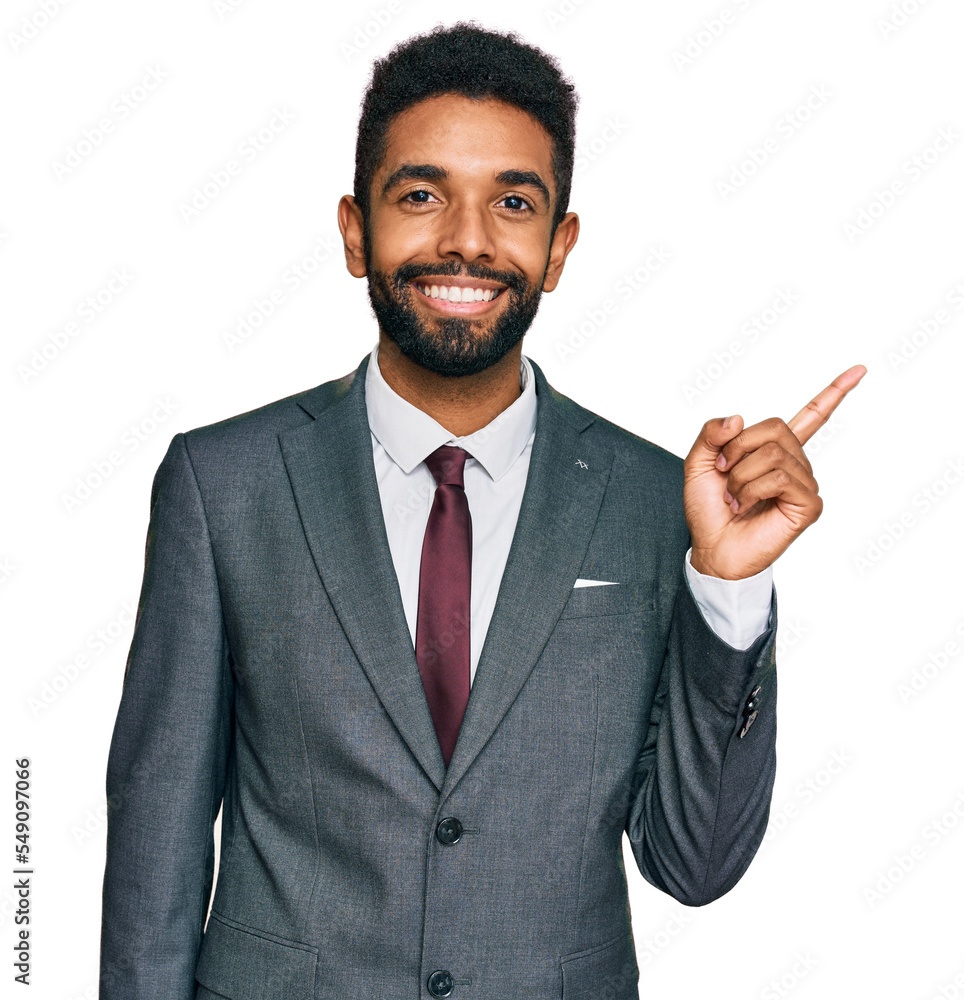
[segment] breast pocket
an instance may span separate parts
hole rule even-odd
[[[638,613],[654,612],[656,608],[654,594],[652,590],[637,583],[629,582],[578,587],[574,587],[560,617],[566,619],[611,616]]]

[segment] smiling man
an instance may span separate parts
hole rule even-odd
[[[731,889],[747,869],[765,831],[775,767],[775,613],[770,565],[821,512],[816,482],[801,446],[864,373],[860,365],[838,378],[788,422],[776,418],[745,428],[739,416],[707,421],[684,462],[555,393],[521,346],[543,293],[555,290],[580,227],[569,207],[576,97],[551,58],[513,37],[458,24],[406,42],[376,65],[359,124],[354,192],[337,206],[348,270],[367,280],[379,341],[354,373],[235,418],[175,436],[154,482],[143,591],[108,766],[109,834],[104,893],[101,1000],[358,1000],[375,997],[561,1000],[637,998],[638,979],[622,855],[624,835],[645,879],[687,905],[706,904]],[[222,811],[221,861],[212,905],[213,825]]]
[[[570,214],[560,221],[553,218],[552,140],[529,114],[500,100],[471,98],[451,93],[427,98],[399,113],[389,128],[384,159],[371,182],[375,196],[368,210],[370,224],[354,199],[346,197],[339,207],[339,220],[349,255],[349,269],[359,277],[368,273],[370,294],[382,337],[390,338],[417,367],[444,376],[468,376],[495,369],[503,383],[517,370],[522,338],[535,316],[542,291],[553,290],[578,232],[577,216]],[[513,350],[514,364],[504,358]]]

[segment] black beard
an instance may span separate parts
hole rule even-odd
[[[406,357],[418,365],[442,376],[464,376],[477,374],[500,361],[524,336],[536,315],[542,292],[541,281],[538,287],[532,286],[521,274],[491,269],[477,264],[461,265],[453,260],[436,264],[405,264],[390,276],[369,266],[369,298],[380,327]],[[434,330],[429,330],[414,308],[405,301],[406,294],[421,294],[409,283],[416,277],[430,276],[465,276],[496,281],[507,286],[500,294],[512,296],[490,331],[480,332],[478,321],[454,317],[440,317]]]

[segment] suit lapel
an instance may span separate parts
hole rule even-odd
[[[374,467],[364,391],[367,357],[352,377],[345,379],[335,402],[327,405],[311,394],[300,404],[315,420],[280,435],[282,453],[306,537],[327,594],[358,659],[395,726],[437,788],[442,788],[445,767],[421,682],[385,530]]]
[[[533,669],[567,601],[584,560],[610,472],[613,453],[605,446],[591,444],[580,433],[593,422],[593,415],[551,389],[536,364],[537,424],[526,485],[518,520],[493,615],[481,656],[458,740],[444,780],[443,797],[453,789],[490,738]]]
[[[302,524],[318,571],[342,627],[372,685],[402,737],[442,795],[449,794],[484,747],[530,675],[568,599],[587,550],[611,468],[612,452],[605,446],[591,444],[581,435],[595,417],[552,389],[534,362],[538,409],[535,438],[519,518],[456,748],[446,771],[419,674],[385,530],[373,460],[364,389],[368,358],[336,389],[308,395],[300,404],[315,420],[280,435],[281,448]]]

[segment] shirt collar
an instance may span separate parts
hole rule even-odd
[[[376,342],[367,367],[365,390],[369,425],[372,433],[396,464],[407,474],[442,444],[453,445],[464,448],[478,461],[493,480],[498,480],[505,474],[523,451],[535,428],[536,410],[535,378],[530,361],[523,355],[520,366],[520,396],[488,424],[470,435],[455,437],[429,415],[400,396],[390,387],[381,374],[378,363],[378,346]]]

